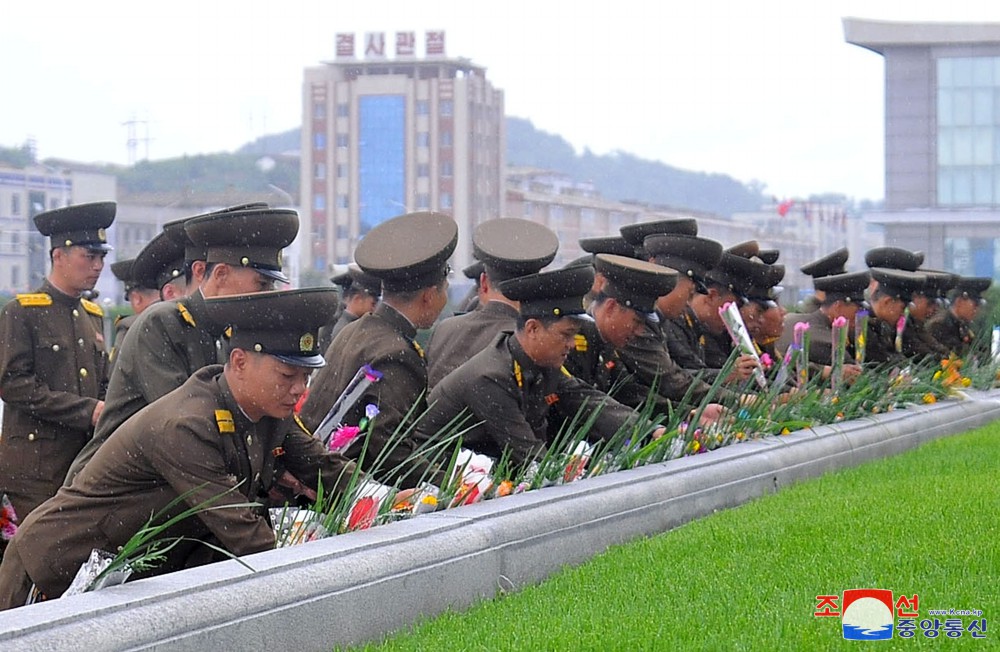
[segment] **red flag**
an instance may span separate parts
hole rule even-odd
[[[785,217],[793,205],[795,200],[784,200],[778,204],[777,211],[781,217]]]

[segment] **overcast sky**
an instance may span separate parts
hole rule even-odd
[[[883,197],[883,60],[878,54],[845,43],[841,19],[846,16],[877,19],[1000,22],[999,0],[624,0],[578,3],[545,0],[486,2],[475,0],[294,0],[282,3],[259,0],[67,1],[32,2],[7,0],[0,15],[0,146],[18,146],[33,137],[40,157],[127,163],[127,120],[147,122],[149,159],[232,150],[262,135],[300,126],[302,69],[333,58],[336,32],[378,32],[415,31],[420,53],[425,30],[445,30],[447,55],[466,57],[486,67],[491,82],[505,92],[507,114],[529,119],[540,129],[563,136],[577,148],[602,153],[621,150],[686,169],[725,173],[743,181],[759,179],[779,198],[837,191],[858,199]]]

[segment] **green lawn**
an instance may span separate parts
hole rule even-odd
[[[906,454],[832,474],[697,521],[659,536],[612,549],[581,566],[567,569],[542,584],[480,604],[464,613],[443,615],[368,650],[796,650],[845,649],[850,645],[882,650],[938,646],[1000,650],[1000,423],[969,433],[932,442]],[[967,632],[959,639],[917,637],[880,642],[852,642],[841,639],[841,618],[814,618],[817,594],[839,594],[850,588],[890,588],[896,596],[918,594],[921,619],[929,609],[981,609],[989,625],[985,639],[973,640]]]

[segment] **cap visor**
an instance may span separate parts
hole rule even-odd
[[[284,273],[279,270],[274,270],[262,268],[254,267],[255,270],[262,275],[285,284],[290,284],[290,280]]]
[[[307,356],[292,356],[276,354],[271,353],[274,357],[287,364],[294,366],[313,368],[320,368],[326,365],[324,357],[318,354]]]
[[[115,250],[111,245],[104,243],[88,243],[80,245],[88,250],[94,252],[106,253]]]

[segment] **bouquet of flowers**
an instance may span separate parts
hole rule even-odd
[[[334,430],[329,441],[329,449],[333,452],[337,452],[342,453],[360,436],[366,433],[369,429],[374,418],[378,415],[379,411],[377,406],[373,404],[368,404],[365,409],[365,416],[361,418],[357,426],[343,425]]]
[[[847,338],[847,321],[845,317],[839,316],[832,321],[832,333],[831,337],[832,341],[831,372],[830,376],[831,382],[831,387],[834,393],[839,391],[843,376],[844,359],[846,354]]]
[[[381,380],[382,374],[365,364],[358,371],[344,390],[334,403],[313,434],[328,446],[335,430],[342,425],[342,420],[347,413],[360,399],[369,386]]]
[[[459,453],[449,485],[458,487],[449,505],[449,507],[472,504],[482,499],[484,494],[489,491],[494,483],[491,474],[495,460],[485,455],[477,454],[467,449],[462,449]]]
[[[743,320],[738,307],[734,302],[728,302],[719,309],[719,313],[732,339],[735,346],[741,354],[750,355],[756,360],[757,366],[754,370],[754,378],[761,389],[767,389],[767,381],[761,366],[761,361],[751,336]]]
[[[7,541],[11,540],[17,531],[18,518],[14,509],[7,495],[4,493],[0,499],[0,539]]]

